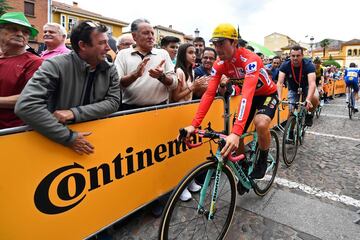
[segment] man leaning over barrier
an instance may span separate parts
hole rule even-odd
[[[105,61],[105,57],[110,48],[108,44],[107,27],[90,21],[81,21],[73,30],[70,38],[72,47],[74,50],[67,54],[56,56],[45,61],[29,82],[20,96],[15,108],[15,113],[29,125],[37,131],[49,138],[59,143],[69,147],[79,154],[88,154],[93,153],[94,147],[85,137],[91,134],[90,132],[77,132],[73,131],[64,124],[71,122],[78,122],[96,119],[117,111],[120,101],[120,96],[119,79],[115,66]]]

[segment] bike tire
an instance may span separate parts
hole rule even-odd
[[[271,187],[275,179],[279,163],[279,140],[277,135],[275,131],[274,130],[270,130],[271,138],[271,142],[269,150],[268,161],[268,166],[266,174],[264,178],[260,179],[256,179],[252,180],[253,182],[253,188],[255,193],[259,196],[263,196],[267,194]],[[259,154],[259,149],[257,149],[257,154],[257,158]]]
[[[187,202],[183,202],[180,200],[180,196],[183,191],[196,176],[206,173],[210,170],[216,170],[218,163],[209,161],[199,165],[194,169],[185,177],[181,181],[172,193],[164,209],[160,225],[159,236],[159,240],[180,239],[215,239],[219,240],[224,238],[226,235],[230,226],[235,211],[236,197],[237,193],[236,188],[235,178],[229,166],[223,165],[222,173],[220,177],[220,184],[218,190],[218,198],[216,202],[216,211],[213,219],[209,221],[206,215],[206,209],[210,209],[210,204],[215,180],[211,179],[207,188],[204,203],[204,207],[202,208],[205,212],[199,214],[197,210],[200,196],[200,194],[193,194],[193,198]],[[224,197],[229,197],[229,202],[224,201]],[[219,223],[219,222],[222,222],[222,228]],[[202,229],[202,225],[204,225],[204,230]],[[181,226],[185,228],[181,230]],[[222,206],[226,204],[229,206]],[[196,224],[200,222],[201,224]],[[216,220],[218,224],[215,223]],[[179,232],[179,227],[181,231]]]
[[[348,107],[349,116],[350,120],[352,119],[353,111],[354,102],[354,98],[353,93],[351,88],[350,91],[350,97]]]
[[[298,130],[295,116],[290,116],[288,120],[287,121],[284,132],[282,142],[282,152],[283,160],[286,166],[289,167],[291,166],[296,156],[298,147],[298,139],[297,134],[298,136]],[[290,132],[291,131],[293,131],[293,135],[292,138],[289,138]]]
[[[321,108],[323,107],[318,106],[315,112],[317,118],[319,118],[321,113]]]

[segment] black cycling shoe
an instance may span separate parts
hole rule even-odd
[[[263,159],[259,158],[257,163],[256,163],[253,171],[250,175],[251,178],[254,179],[261,179],[265,176],[267,168],[267,158],[265,159],[264,157]]]
[[[237,190],[239,194],[239,195],[243,195],[245,193],[249,192],[249,189],[246,188],[241,184],[240,179],[237,184]]]
[[[306,114],[305,119],[305,124],[306,126],[311,127],[313,124],[313,115],[311,114]]]

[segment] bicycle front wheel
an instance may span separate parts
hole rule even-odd
[[[263,196],[268,192],[272,185],[274,181],[277,172],[279,161],[279,141],[276,132],[273,130],[270,131],[271,136],[271,140],[270,145],[267,162],[267,168],[265,177],[261,179],[253,179],[253,183],[254,191],[258,196]],[[257,152],[256,157],[258,157],[259,153],[259,149]]]
[[[320,106],[319,105],[315,111],[316,117],[319,118],[321,113],[321,108],[323,107]]]
[[[236,199],[236,190],[235,179],[233,174],[228,166],[224,165],[221,173],[219,177],[219,187],[215,190],[215,175],[218,163],[212,162],[205,162],[197,167],[183,179],[173,192],[166,205],[163,214],[160,226],[159,239],[163,240],[174,239],[197,239],[201,240],[206,239],[223,239],[227,233],[234,215]],[[207,175],[205,182],[201,188],[207,189],[202,199],[204,203],[200,204],[200,193],[192,194],[192,199],[187,202],[180,201],[180,195],[189,184],[198,176]],[[215,213],[212,219],[209,220],[209,214],[213,191],[218,193],[216,204],[213,209]],[[210,182],[205,186],[208,179]]]
[[[284,132],[282,142],[282,154],[284,162],[288,168],[292,164],[296,156],[298,145],[298,140],[297,136],[298,134],[296,125],[296,120],[295,116],[290,116],[288,120],[287,121]]]

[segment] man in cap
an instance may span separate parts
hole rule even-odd
[[[35,37],[38,33],[37,29],[33,28],[22,12],[11,12],[3,14],[0,18],[0,100],[0,129],[23,125],[23,122],[14,114],[14,107],[19,95],[25,86],[27,82],[42,63],[42,59],[32,53],[25,51],[30,37]]]
[[[86,138],[91,132],[75,132],[65,125],[66,123],[86,121],[103,117],[114,112],[118,109],[120,101],[120,91],[118,74],[114,65],[105,61],[106,54],[110,49],[108,42],[108,37],[106,33],[109,29],[104,25],[95,23],[89,20],[80,22],[73,28],[70,39],[73,50],[69,53],[56,56],[46,60],[26,86],[21,94],[15,107],[15,113],[23,119],[26,123],[39,132],[49,138],[59,143],[69,147],[79,154],[90,154],[94,152],[94,147]]]
[[[271,121],[275,114],[279,100],[277,96],[277,89],[275,84],[268,75],[266,70],[259,56],[243,47],[238,48],[238,34],[235,28],[230,24],[225,23],[217,26],[213,32],[211,40],[213,43],[219,58],[214,64],[215,74],[209,82],[208,88],[202,98],[196,114],[191,125],[185,128],[189,135],[194,132],[195,128],[200,127],[201,123],[207,112],[216,94],[216,91],[220,82],[222,75],[224,75],[241,88],[242,99],[238,111],[238,116],[232,129],[232,133],[226,138],[226,144],[220,153],[224,156],[228,156],[233,151],[238,149],[238,152],[243,152],[244,148],[243,141],[239,142],[241,136],[247,129],[253,120],[257,133],[260,152],[260,156],[250,177],[257,179],[263,178],[266,172],[267,166],[267,160],[270,143],[270,133],[269,128]]]

